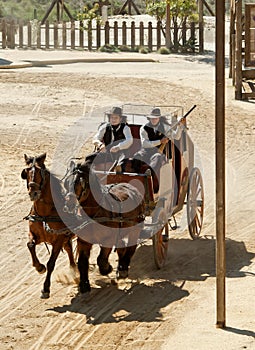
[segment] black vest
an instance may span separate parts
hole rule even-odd
[[[161,140],[165,135],[164,125],[160,123],[156,132],[154,132],[154,130],[151,124],[149,123],[145,125],[144,128],[148,135],[149,140],[152,141]]]
[[[116,129],[111,126],[112,125],[108,123],[106,127],[106,130],[103,139],[104,143],[106,146],[112,143],[117,141],[124,140],[125,138],[124,131],[123,133],[124,128],[126,125],[125,123],[121,123]],[[112,141],[112,134],[113,133],[114,138]]]

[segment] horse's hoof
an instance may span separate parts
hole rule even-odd
[[[48,292],[44,292],[42,289],[41,293],[41,297],[39,298],[44,299],[48,299],[50,297],[50,293]]]
[[[99,270],[101,275],[105,276],[111,273],[113,269],[113,268],[109,263],[106,259],[106,261],[102,259],[97,259],[97,263],[99,267]]]
[[[109,263],[107,267],[105,265],[104,267],[100,266],[99,265],[99,270],[101,275],[105,276],[111,273],[113,269],[113,268]]]
[[[121,270],[123,271],[117,270],[117,274],[116,275],[117,279],[124,279],[128,277],[128,270]]]
[[[37,272],[40,274],[42,274],[46,272],[46,268],[42,263],[39,267],[38,269],[37,267]]]
[[[80,284],[79,289],[80,294],[83,294],[88,293],[92,290],[91,289],[89,281],[84,282],[86,283]]]

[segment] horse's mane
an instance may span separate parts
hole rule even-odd
[[[47,169],[46,170],[50,176],[50,182],[51,192],[54,200],[56,200],[59,202],[63,202],[63,206],[65,202],[65,196],[63,187],[61,183],[61,182],[56,175],[52,173]]]

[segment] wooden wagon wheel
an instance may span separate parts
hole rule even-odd
[[[197,168],[193,168],[190,175],[187,196],[187,216],[189,232],[192,238],[195,239],[199,238],[201,232],[203,220],[204,204],[204,193],[202,177],[200,170]]]
[[[164,208],[158,208],[155,212],[153,216],[152,221],[153,223],[157,223],[160,228],[153,236],[152,238],[153,242],[153,248],[154,258],[155,264],[158,269],[162,268],[165,264],[167,256],[169,228],[167,219],[166,214]]]

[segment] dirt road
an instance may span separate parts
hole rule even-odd
[[[1,349],[35,350],[80,349],[92,350],[97,349],[139,349],[152,350],[156,349],[254,349],[255,339],[254,278],[255,274],[254,165],[255,146],[254,137],[254,103],[233,101],[234,92],[229,80],[226,89],[227,175],[227,330],[215,329],[215,225],[214,200],[215,174],[214,157],[214,75],[213,56],[169,56],[163,58],[154,54],[153,57],[161,61],[156,63],[130,63],[78,64],[5,71],[0,73],[0,126],[1,138],[0,203],[1,209],[0,228],[1,232],[0,331]],[[33,155],[47,152],[47,166],[51,166],[56,155],[65,158],[71,151],[82,155],[92,149],[88,141],[101,119],[101,111],[93,118],[84,117],[86,111],[125,102],[183,105],[186,112],[195,103],[198,107],[189,119],[189,131],[197,150],[197,159],[202,170],[205,186],[205,221],[201,240],[193,241],[189,238],[182,214],[178,219],[181,229],[171,232],[167,265],[161,270],[155,270],[150,240],[138,248],[131,264],[130,279],[117,285],[111,284],[111,277],[100,277],[96,264],[97,247],[93,248],[90,264],[92,291],[88,298],[77,296],[77,288],[67,273],[68,260],[63,252],[58,260],[53,277],[50,300],[40,300],[40,292],[44,278],[33,269],[27,247],[27,223],[21,219],[29,212],[31,205],[24,182],[19,177],[24,165],[23,153]],[[37,249],[42,261],[46,262],[49,254],[43,244]],[[85,128],[79,128],[82,145],[76,143],[77,139],[73,132],[77,123]],[[117,265],[115,252],[111,254],[111,260],[115,270]]]

